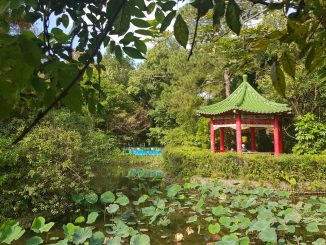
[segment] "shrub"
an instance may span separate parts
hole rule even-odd
[[[302,117],[298,117],[295,126],[297,144],[293,148],[293,152],[297,154],[319,154],[326,150],[326,124],[324,123],[318,122],[314,114],[308,113]]]
[[[90,168],[85,162],[86,157],[85,152],[82,147],[82,140],[80,134],[74,131],[70,131],[47,123],[43,123],[34,130],[31,134],[27,135],[21,143],[14,147],[4,147],[9,144],[8,140],[2,140],[0,159],[0,186],[1,212],[3,216],[15,217],[25,210],[32,210],[35,212],[43,212],[54,215],[63,213],[71,207],[70,197],[74,193],[85,190],[90,179]]]
[[[166,147],[163,153],[165,168],[172,173],[184,177],[190,177],[196,175],[207,177],[232,178],[243,178],[258,181],[265,181],[273,183],[279,183],[284,180],[294,186],[298,183],[319,181],[326,182],[326,155],[308,155],[302,156],[286,154],[280,156],[276,156],[261,154],[245,154],[229,153],[213,154],[208,150],[195,147]]]

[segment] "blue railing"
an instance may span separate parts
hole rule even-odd
[[[148,147],[134,147],[130,148],[124,148],[123,151],[124,153],[141,156],[158,156],[162,155],[162,150],[161,148],[153,147],[152,148]]]

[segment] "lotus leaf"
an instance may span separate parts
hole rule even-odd
[[[73,243],[76,244],[81,244],[85,242],[85,241],[91,237],[92,237],[92,229],[89,227],[82,228],[80,227],[76,227],[74,232],[73,239]]]
[[[96,220],[99,214],[96,212],[92,212],[88,215],[87,222],[85,223],[89,224],[93,224]]]
[[[176,196],[182,189],[182,187],[180,185],[176,184],[171,184],[173,185],[169,185],[167,188],[167,197],[172,198]]]
[[[220,231],[221,227],[220,227],[219,223],[214,223],[216,224],[210,224],[208,227],[208,229],[209,233],[214,234],[218,234]]]
[[[267,228],[263,230],[259,233],[259,239],[265,242],[269,242],[274,243],[277,239],[277,235],[275,229],[276,228]]]
[[[306,230],[309,232],[316,233],[314,232],[319,232],[318,223],[314,222],[311,223],[310,223],[306,226]]]
[[[50,222],[47,224],[45,224],[45,219],[41,216],[38,217],[33,220],[33,222],[31,228],[34,232],[39,233],[47,232],[53,227],[54,223],[55,222]]]
[[[75,223],[83,223],[85,221],[85,217],[84,216],[80,216],[75,219]]]
[[[129,204],[129,200],[127,196],[123,194],[119,196],[118,196],[117,200],[115,202],[122,206],[125,206]]]
[[[130,245],[150,245],[150,239],[148,235],[142,234],[139,234],[132,236],[130,241]]]
[[[26,245],[38,245],[43,243],[43,239],[42,238],[38,236],[33,236],[35,237],[30,238],[26,241]]]
[[[120,245],[121,243],[121,237],[117,236],[116,236],[113,238],[108,240],[106,244],[107,245]]]
[[[326,244],[326,240],[322,238],[320,238],[315,241],[311,243],[314,245],[325,245]]]
[[[92,192],[89,193],[86,195],[85,196],[86,203],[87,202],[90,204],[94,204],[98,201],[98,197],[96,193]]]
[[[231,218],[226,216],[223,216],[219,218],[219,220],[220,224],[226,227],[229,227],[231,223]]]
[[[186,223],[192,223],[197,221],[198,216],[196,215],[192,216],[191,216],[187,219]]]
[[[99,231],[95,232],[92,236],[90,240],[90,243],[88,244],[93,245],[102,245],[104,241],[105,237],[103,233]]]
[[[16,240],[17,240],[26,232],[19,226],[19,222],[17,222],[9,220],[10,221],[6,221],[3,225],[0,226],[0,243],[5,243],[9,244]]]
[[[108,192],[104,192],[100,197],[101,204],[102,203],[104,204],[113,203],[115,199],[115,195],[110,191],[106,191]]]
[[[119,205],[115,204],[110,204],[106,209],[109,214],[113,214],[114,213],[119,209]]]

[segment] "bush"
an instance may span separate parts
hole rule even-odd
[[[87,190],[87,185],[90,180],[90,168],[87,164],[85,152],[82,146],[82,140],[80,134],[74,131],[70,131],[47,123],[43,123],[34,130],[31,134],[27,135],[21,143],[14,147],[8,147],[10,141],[2,138],[0,148],[0,189],[1,209],[0,214],[9,217],[14,217],[21,214],[26,210],[31,210],[38,212],[55,215],[65,213],[71,206],[71,194],[82,191]]]
[[[315,115],[311,113],[308,113],[302,117],[298,117],[295,126],[297,144],[293,148],[293,152],[297,154],[319,154],[326,151],[326,124],[324,123],[318,122]]]
[[[229,153],[213,154],[208,150],[195,147],[165,147],[163,154],[165,167],[171,173],[184,177],[189,177],[197,175],[205,177],[215,177],[231,179],[244,179],[258,181],[265,181],[276,184],[285,181],[294,186],[298,183],[311,182],[326,182],[326,155],[308,155],[302,156],[286,154],[280,156],[276,156],[261,154],[245,154]]]

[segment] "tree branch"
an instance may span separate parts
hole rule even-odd
[[[49,111],[57,105],[59,101],[65,97],[69,92],[72,87],[81,79],[84,73],[91,63],[93,59],[98,52],[102,44],[108,33],[112,30],[113,24],[121,9],[123,7],[127,0],[122,0],[120,5],[110,22],[108,22],[106,27],[104,30],[105,35],[102,36],[91,55],[82,68],[81,68],[76,76],[68,85],[55,99],[45,110],[39,112],[35,119],[33,120],[31,124],[25,127],[18,137],[14,140],[12,144],[16,144],[22,140],[25,136],[27,134],[40,122]]]
[[[197,34],[199,21],[200,19],[200,8],[198,8],[198,14],[197,12],[196,22],[194,34],[192,43],[191,47],[187,60],[189,61],[191,56],[193,52],[194,47]]]

